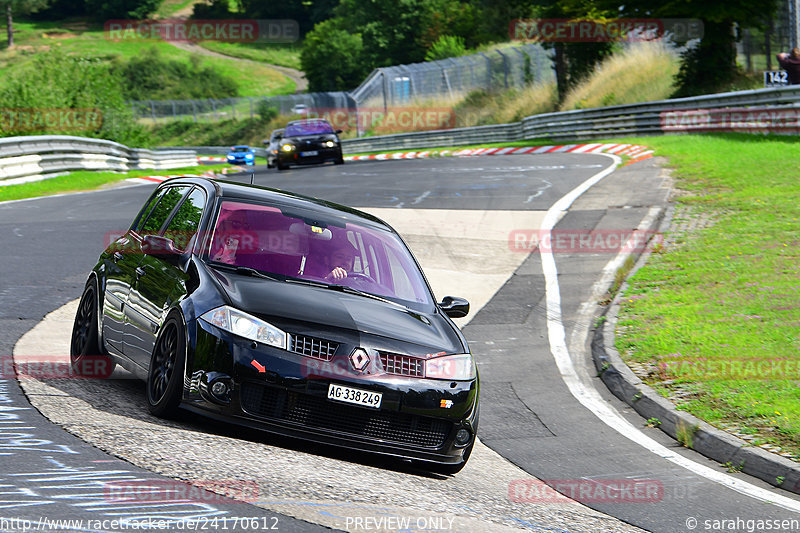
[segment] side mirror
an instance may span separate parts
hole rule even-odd
[[[469,312],[470,306],[469,302],[465,299],[457,297],[445,296],[442,301],[438,305],[443,312],[450,318],[461,318],[467,316]]]
[[[266,144],[265,145],[270,143],[270,140],[268,139],[264,139],[263,141],[262,139],[262,144]]]
[[[147,235],[143,237],[142,251],[146,254],[159,258],[171,264],[177,265],[180,261],[181,252],[175,248],[173,240],[162,236],[154,235]]]
[[[336,134],[340,134],[344,132],[342,131],[344,130],[339,129],[335,130],[335,132]]]

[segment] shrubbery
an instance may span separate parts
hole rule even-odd
[[[108,64],[98,59],[65,55],[57,50],[39,53],[29,66],[13,74],[0,91],[0,108],[24,110],[28,117],[40,117],[43,121],[21,124],[12,122],[4,126],[3,134],[10,135],[63,134],[103,138],[135,146],[141,144],[146,137],[145,130],[134,122],[130,108],[126,105],[120,77],[111,70]],[[102,120],[90,125],[82,124],[77,120],[70,120],[65,111],[71,109],[95,109],[100,112]],[[54,124],[45,113],[52,110],[60,110],[58,122]]]
[[[235,80],[220,73],[211,67],[203,66],[199,56],[192,55],[189,63],[163,57],[155,46],[147,49],[140,55],[132,58],[126,62],[116,62],[113,69],[122,79],[125,99],[138,100],[146,99],[157,100],[175,100],[234,97],[238,95],[238,87]]]

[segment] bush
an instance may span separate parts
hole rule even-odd
[[[441,35],[433,44],[427,52],[425,58],[426,61],[432,61],[461,56],[466,54],[465,42],[463,38],[449,35]]]
[[[259,116],[262,122],[267,123],[277,117],[279,113],[278,109],[272,106],[268,100],[264,99],[259,101],[256,107],[256,112]]]
[[[4,125],[2,134],[10,135],[62,134],[104,138],[130,145],[138,145],[146,140],[145,130],[135,123],[130,108],[126,105],[120,77],[109,68],[108,64],[95,58],[69,56],[57,50],[39,53],[28,67],[17,71],[0,92],[0,107],[7,109],[21,109],[38,120],[26,124],[13,123]],[[99,121],[81,121],[81,114],[71,115],[69,110],[87,110],[99,110]],[[46,115],[54,110],[60,111]]]
[[[192,55],[189,64],[180,61],[162,57],[157,47],[151,47],[126,62],[116,62],[115,69],[123,80],[125,98],[133,100],[151,99],[156,100],[172,100],[234,97],[238,95],[238,86],[233,79],[221,74],[211,67],[203,67],[199,56]]]

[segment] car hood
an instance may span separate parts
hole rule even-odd
[[[294,326],[319,326],[321,331],[335,330],[344,333],[373,335],[420,346],[430,353],[443,351],[449,353],[463,352],[465,348],[460,335],[446,318],[436,313],[422,313],[362,296],[344,293],[326,288],[280,281],[274,281],[208,268],[214,274],[233,307],[265,319],[277,326],[292,331]]]

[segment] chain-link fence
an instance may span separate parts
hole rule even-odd
[[[452,101],[478,89],[505,89],[552,81],[554,77],[550,53],[539,44],[528,44],[523,46],[430,62],[381,68],[374,70],[360,86],[351,92],[327,92],[261,97],[251,97],[196,100],[139,101],[129,102],[135,117],[142,122],[161,123],[176,120],[191,120],[197,122],[210,122],[228,119],[256,117],[264,107],[272,107],[282,114],[313,114],[315,110],[340,109],[355,112],[362,108],[385,108],[445,100]]]
[[[413,101],[448,98],[454,99],[476,89],[503,89],[516,88],[535,83],[543,83],[555,80],[550,53],[538,44],[533,43],[522,46],[429,62],[395,66],[376,69],[352,94],[358,105],[393,107],[397,105],[405,105]]]

